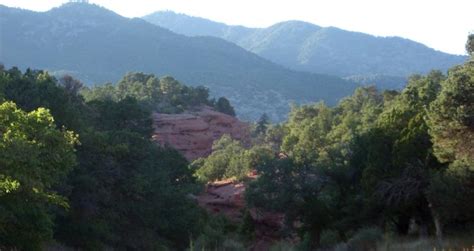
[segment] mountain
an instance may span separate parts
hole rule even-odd
[[[116,81],[127,72],[136,71],[151,73],[159,76],[170,75],[187,84],[208,86],[214,96],[225,96],[231,100],[241,118],[246,119],[255,119],[265,112],[278,121],[284,119],[288,111],[290,102],[302,103],[323,100],[330,104],[335,104],[337,100],[351,93],[356,86],[353,82],[332,76],[299,72],[280,66],[225,40],[212,37],[190,37],[174,33],[138,18],[129,19],[96,5],[81,3],[69,3],[45,12],[37,12],[0,6],[0,62],[8,66],[28,67],[48,70],[57,74],[67,73],[77,77],[88,84],[98,84]]]
[[[168,11],[161,11],[142,17],[151,23],[167,28],[177,33],[190,36],[212,36],[221,38],[234,43],[271,61],[296,70],[327,74],[359,79],[373,79],[374,75],[378,81],[386,81],[384,85],[392,85],[395,77],[402,81],[411,74],[420,73],[427,73],[433,69],[446,70],[454,65],[464,62],[467,56],[453,55],[434,50],[420,43],[398,37],[378,37],[358,32],[352,32],[333,27],[321,27],[310,23],[299,21],[290,21],[278,23],[267,28],[248,28],[241,26],[231,26],[197,17],[193,17]],[[389,76],[385,80],[383,76]]]

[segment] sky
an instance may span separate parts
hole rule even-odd
[[[281,21],[294,20],[302,20],[322,26],[333,26],[352,31],[357,31],[379,36],[399,36],[420,42],[434,49],[455,54],[466,54],[464,47],[468,33],[474,32],[474,0],[90,0],[89,2],[97,4],[126,17],[140,17],[161,10],[171,10],[176,12],[205,18],[234,25],[242,25],[250,27],[266,27]],[[65,0],[0,0],[0,4],[38,11],[45,11],[69,1]]]

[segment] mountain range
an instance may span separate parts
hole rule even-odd
[[[212,36],[221,38],[234,43],[271,61],[295,70],[334,75],[354,80],[369,82],[376,81],[390,88],[400,88],[404,78],[416,73],[424,74],[434,69],[445,71],[454,65],[464,62],[468,57],[459,55],[453,55],[434,50],[420,43],[399,37],[379,37],[357,32],[346,31],[335,27],[323,27],[300,21],[288,21],[278,23],[266,28],[251,28],[240,26],[232,26],[202,18],[190,16],[169,11],[159,11],[142,18],[148,21],[175,32],[189,36]]]
[[[213,97],[225,96],[233,103],[240,119],[255,120],[265,112],[275,121],[283,121],[289,110],[289,102],[299,104],[323,100],[331,105],[349,94],[360,84],[375,84],[381,88],[395,89],[403,87],[407,77],[414,73],[425,73],[433,69],[445,70],[466,60],[466,56],[452,55],[434,50],[416,42],[397,37],[377,37],[361,33],[346,31],[332,27],[323,27],[300,21],[282,22],[266,28],[249,28],[241,26],[231,26],[205,19],[169,12],[156,12],[142,18],[126,18],[97,5],[84,3],[68,3],[45,12],[38,12],[8,7],[0,5],[0,62],[6,66],[17,66],[21,68],[45,69],[56,75],[69,74],[78,78],[89,85],[94,85],[117,81],[128,72],[145,72],[159,76],[170,75],[188,85],[203,85],[209,88]]]
[[[239,117],[246,119],[255,119],[265,112],[275,121],[280,121],[285,118],[291,102],[300,103],[313,102],[321,100],[333,105],[341,98],[351,93],[357,84],[334,76],[293,71],[269,61],[232,43],[219,38],[209,37],[190,37],[178,34],[138,18],[128,19],[97,5],[82,3],[68,3],[46,12],[39,12],[0,6],[0,62],[7,66],[16,66],[23,68],[45,69],[56,74],[70,74],[90,85],[117,81],[127,72],[136,71],[155,74],[159,76],[170,75],[186,84],[207,86],[215,96],[226,96],[235,107]]]

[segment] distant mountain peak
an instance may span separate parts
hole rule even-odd
[[[215,36],[232,42],[275,63],[282,65],[294,70],[335,75],[345,77],[366,75],[367,76],[377,75],[396,76],[404,78],[412,74],[423,74],[435,69],[444,71],[456,64],[460,64],[466,60],[466,56],[453,55],[435,50],[417,42],[399,37],[380,37],[360,32],[349,31],[334,27],[323,27],[307,22],[296,20],[284,21],[265,28],[249,28],[240,26],[231,26],[201,18],[195,18],[184,15],[174,15],[172,19],[157,12],[153,17],[143,17],[147,21],[187,36]]]
[[[93,3],[85,2],[67,2],[58,7],[54,8],[47,12],[55,13],[62,12],[74,13],[72,12],[83,15],[106,14],[108,15],[121,16],[114,12],[99,5]]]
[[[125,20],[129,18],[123,17],[114,12],[96,4],[80,1],[82,2],[71,2],[65,3],[58,7],[52,9],[46,12],[47,14],[60,19],[64,21],[72,24],[72,22],[78,23],[99,24],[103,22],[109,22],[119,20]]]
[[[51,9],[52,10],[64,9],[73,8],[91,8],[89,9],[96,8],[100,8],[106,10],[108,10],[96,4],[91,3],[87,2],[75,2],[71,1],[62,4],[58,7]]]
[[[193,17],[195,16],[188,15],[183,13],[172,11],[174,10],[160,10],[151,13],[145,16],[161,15],[178,16],[182,16]],[[194,17],[197,18],[199,18],[198,17]]]
[[[293,27],[312,28],[317,30],[318,29],[323,28],[319,26],[305,21],[295,20],[287,20],[289,21],[285,21],[277,23],[267,28],[276,27],[283,27],[281,26]]]
[[[68,73],[80,79],[87,84],[97,84],[116,81],[128,71],[152,73],[158,76],[169,75],[190,85],[204,85],[209,88],[214,97],[224,96],[231,100],[239,115],[247,119],[257,119],[264,111],[275,121],[282,121],[289,108],[289,101],[304,102],[317,101],[323,99],[330,104],[335,104],[337,100],[351,93],[355,87],[354,83],[337,77],[292,71],[269,61],[226,40],[209,36],[191,37],[177,34],[140,19],[125,18],[97,5],[81,3],[69,3],[46,12],[8,11],[0,18],[2,52],[0,54],[0,61],[8,67],[17,65],[21,69],[32,68],[45,69],[54,74]],[[235,27],[228,31],[225,25],[216,24],[210,31],[223,33],[231,36],[241,34],[235,32]]]

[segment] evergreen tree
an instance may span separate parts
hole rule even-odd
[[[256,128],[255,131],[257,135],[263,135],[265,134],[270,123],[268,115],[265,113],[263,113],[257,122]]]
[[[233,107],[231,106],[229,101],[224,97],[220,97],[217,101],[215,105],[217,111],[233,116],[235,116],[236,115]]]
[[[468,37],[468,39],[466,43],[466,50],[469,55],[474,56],[474,34],[470,34]]]

